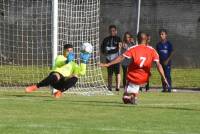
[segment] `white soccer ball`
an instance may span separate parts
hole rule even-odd
[[[86,42],[82,44],[81,49],[82,52],[91,53],[92,53],[93,49],[93,47],[90,43]]]

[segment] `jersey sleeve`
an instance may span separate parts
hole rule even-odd
[[[79,65],[75,63],[74,66],[74,70],[73,68],[74,72],[73,70],[73,75],[82,76],[80,75],[85,75],[86,73],[86,64],[82,63]]]
[[[133,58],[134,50],[134,48],[132,48],[123,53],[123,56],[129,59]]]
[[[65,66],[66,58],[64,56],[58,55],[55,60],[55,64],[53,68],[62,67],[64,64]]]
[[[152,55],[153,61],[158,62],[159,60],[159,56],[155,49],[153,49],[153,54]]]

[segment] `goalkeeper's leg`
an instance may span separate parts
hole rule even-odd
[[[36,85],[38,88],[47,86],[52,85],[53,85],[58,82],[61,78],[62,76],[58,73],[51,73],[51,74]]]
[[[48,85],[53,85],[58,82],[61,78],[62,76],[58,73],[50,73],[49,76],[44,79],[40,82],[35,85],[29,86],[24,90],[28,93],[29,93],[34,91],[41,87],[50,86]]]
[[[63,77],[60,81],[52,85],[54,88],[60,90],[62,92],[63,92],[74,86],[75,86],[75,85],[78,80],[78,78],[77,77],[65,78]]]
[[[75,86],[75,85],[78,80],[78,78],[77,77],[65,78],[64,77],[60,79],[60,81],[52,85],[56,90],[57,88],[57,91],[53,93],[54,95],[54,97],[59,98],[62,96],[62,92],[63,92],[74,86]]]

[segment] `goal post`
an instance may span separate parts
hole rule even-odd
[[[57,54],[58,56],[58,0],[53,0],[52,3],[52,17],[53,15],[52,20],[52,36],[53,34],[52,39],[52,67],[53,67],[55,63],[54,64]]]
[[[137,17],[137,25],[136,34],[138,34],[140,29],[140,19],[141,5],[141,0],[138,0],[138,4],[137,8],[138,6]]]
[[[102,95],[113,94],[108,91],[103,79],[101,68],[97,65],[100,63],[99,42],[99,24],[100,4],[100,0],[23,0],[2,0],[0,3],[0,55],[0,77],[4,79],[0,79],[0,87],[10,87],[15,88],[24,87],[31,84],[36,83],[48,75],[49,72],[55,58],[58,54],[62,54],[63,48],[63,44],[68,43],[72,44],[74,48],[76,62],[80,64],[80,47],[83,42],[88,42],[92,44],[94,48],[91,58],[87,66],[86,76],[80,77],[76,87],[66,92],[71,93],[89,95]]]

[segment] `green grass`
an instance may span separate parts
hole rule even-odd
[[[172,68],[172,75],[171,73],[172,79],[172,86],[176,88],[200,88],[200,68],[183,69]],[[150,79],[150,86],[153,87],[161,87],[161,81],[160,76],[156,69],[154,67],[151,72],[152,74],[151,78]],[[102,70],[105,81],[107,81],[107,71],[104,67]],[[115,83],[115,79],[113,75],[113,86]],[[121,79],[122,77],[122,69],[121,71]]]
[[[4,85],[9,86],[20,86],[27,85],[31,83],[35,83],[39,81],[43,78],[47,76],[50,71],[51,70],[47,67],[43,67],[29,66],[23,66],[25,67],[19,66],[15,66],[3,65],[5,66],[0,66],[0,78],[1,76],[0,82],[0,86]]]
[[[18,66],[10,66],[6,65],[8,66],[0,66],[0,78],[1,76],[0,82],[0,86],[4,85],[8,86],[9,85],[17,86],[21,85],[27,85],[31,83],[35,83],[39,81],[43,78],[48,75],[49,71],[50,71],[48,67],[43,67],[28,66],[24,67]],[[178,88],[200,88],[200,68],[183,69],[179,69],[173,68],[172,71],[172,83],[173,87]],[[160,77],[158,73],[154,67],[152,70],[152,75],[150,81],[150,86],[153,87],[161,87],[161,82]],[[107,81],[107,73],[106,68],[102,68],[103,77],[105,81],[106,83]],[[113,85],[115,83],[113,78]],[[121,76],[122,74],[122,69],[121,71]],[[90,80],[89,77],[88,80]]]
[[[0,90],[0,133],[3,134],[200,134],[200,93],[175,93],[171,94],[165,93],[142,93],[139,98],[140,100],[138,106],[130,105],[124,105],[121,101],[121,95],[107,96],[65,96],[60,99],[55,99],[50,96],[48,91],[41,92],[39,91],[32,94],[26,94],[21,90]]]

